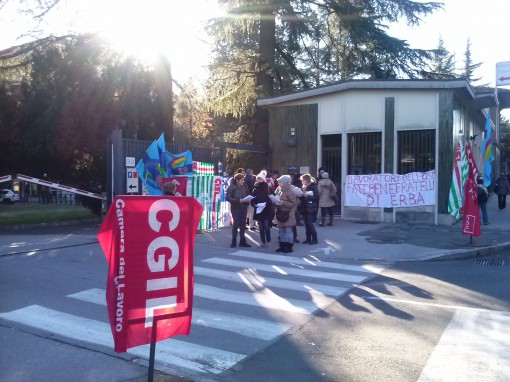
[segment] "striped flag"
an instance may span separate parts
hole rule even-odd
[[[462,208],[462,198],[464,190],[464,185],[467,178],[469,169],[463,142],[460,138],[457,146],[455,159],[453,167],[453,172],[448,203],[448,213],[457,219],[459,219]]]
[[[193,196],[204,208],[204,210],[201,216],[198,229],[205,230],[209,230],[218,227],[218,219],[220,215],[217,213],[220,205],[220,197],[215,193],[220,194],[220,186],[214,187],[216,179],[221,177],[213,176],[199,176],[195,175],[188,178],[187,191],[187,195]]]

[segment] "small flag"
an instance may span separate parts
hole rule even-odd
[[[175,175],[193,175],[193,167],[192,154],[190,150],[187,150],[183,152],[178,154],[172,154],[168,152],[165,153],[166,157],[166,172],[168,176]]]
[[[162,180],[165,175],[164,170],[161,166],[160,159],[160,148],[158,142],[161,138],[159,140],[154,140],[135,167],[150,195],[162,195],[161,186]]]
[[[491,183],[491,179],[492,161],[494,160],[494,156],[491,143],[492,129],[490,118],[490,110],[487,114],[483,141],[480,149],[482,153],[484,158],[483,179],[483,183],[485,187],[489,187]]]
[[[453,172],[448,203],[448,213],[457,219],[460,219],[460,214],[462,211],[462,199],[464,191],[464,186],[468,173],[468,163],[467,161],[463,143],[460,138],[456,150],[456,154],[453,166]]]

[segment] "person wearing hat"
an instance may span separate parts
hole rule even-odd
[[[244,182],[244,175],[241,173],[237,173],[234,177],[233,183],[228,186],[226,193],[226,200],[231,203],[231,213],[233,222],[232,233],[232,242],[230,247],[232,248],[236,247],[237,241],[237,235],[239,230],[240,238],[239,247],[251,247],[246,241],[245,236],[247,209],[249,201],[246,196],[250,195],[247,191]]]
[[[283,175],[277,179],[279,185],[275,192],[276,195],[280,197],[281,204],[277,207],[277,211],[275,215],[278,222],[279,234],[279,247],[276,252],[288,253],[293,252],[293,238],[292,227],[296,226],[295,212],[296,206],[296,195],[291,188],[291,184],[292,178],[288,175]]]
[[[329,217],[329,221],[328,226],[333,226],[333,209],[337,202],[333,199],[336,195],[337,190],[334,184],[329,177],[329,172],[322,172],[322,178],[318,182],[319,202],[319,206],[321,213],[321,220],[318,226],[324,227],[327,214]]]

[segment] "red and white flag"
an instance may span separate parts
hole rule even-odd
[[[480,236],[480,220],[477,196],[477,184],[478,172],[469,143],[466,143],[466,156],[469,168],[467,179],[464,186],[464,199],[463,208],[462,231],[463,235],[476,236]]]
[[[152,342],[153,329],[156,330],[156,342],[178,334],[189,334],[191,320],[193,291],[193,253],[195,234],[203,208],[193,197],[147,196],[135,196],[121,195],[114,199],[98,232],[98,239],[109,266],[106,292],[107,308],[116,352],[125,352],[128,348]]]

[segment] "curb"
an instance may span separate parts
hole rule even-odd
[[[24,224],[15,225],[0,227],[0,232],[7,231],[19,231],[40,228],[62,227],[67,226],[74,226],[82,224],[98,224],[102,222],[102,217],[98,217],[96,218],[90,218],[70,220],[65,220],[48,223]]]
[[[452,252],[420,259],[422,261],[442,261],[447,260],[466,259],[479,257],[497,254],[506,250],[510,249],[510,242],[506,242],[504,243],[488,246],[466,250],[461,250],[454,252]]]

